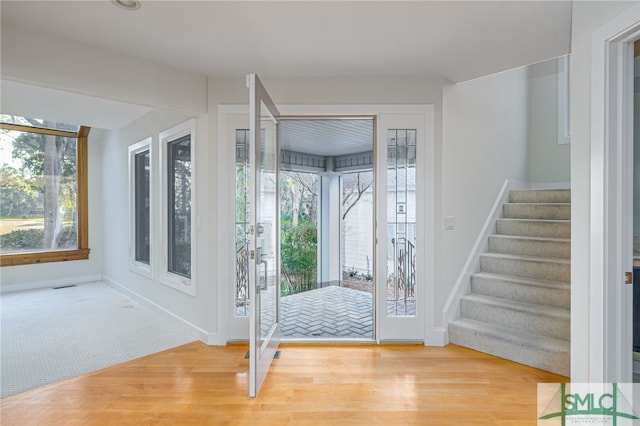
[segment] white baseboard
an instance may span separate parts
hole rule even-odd
[[[434,327],[427,335],[425,341],[425,346],[444,346],[448,344],[449,340],[448,333],[448,329],[445,327]]]
[[[152,311],[173,325],[180,330],[194,337],[208,345],[223,345],[219,338],[218,333],[212,333],[206,331],[150,300],[107,277],[103,275],[102,281],[117,291],[131,298]]]
[[[84,276],[79,276],[32,282],[12,284],[5,284],[0,287],[0,293],[9,293],[14,292],[50,288],[58,287],[62,286],[84,284],[92,282],[98,282],[102,279],[101,275],[86,275]]]
[[[502,216],[502,206],[508,199],[510,189],[523,189],[527,185],[515,182],[511,182],[507,179],[500,190],[492,208],[475,242],[465,263],[443,308],[442,321],[444,332],[442,336],[444,344],[449,344],[448,331],[448,324],[454,320],[460,317],[460,299],[465,295],[470,293],[470,279],[472,274],[480,271],[480,255],[488,250],[488,240],[489,236],[495,233],[496,225],[496,220]]]

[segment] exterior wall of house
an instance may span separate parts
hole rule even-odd
[[[529,71],[530,126],[529,131],[529,156],[530,182],[533,186],[546,187],[544,186],[567,187],[570,183],[570,144],[558,144],[558,60],[553,59],[541,63],[530,65]]]

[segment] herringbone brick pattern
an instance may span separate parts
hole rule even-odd
[[[281,298],[281,332],[283,338],[301,339],[316,338],[338,338],[373,339],[373,306],[371,293],[338,286],[329,286]],[[387,299],[387,315],[392,316],[415,316],[415,298],[409,298],[406,302],[402,299],[396,300]],[[263,335],[267,335],[273,322],[273,311],[265,308],[262,312],[261,324]],[[272,306],[275,286],[270,286],[267,290],[263,290],[261,294],[265,306]],[[236,308],[236,315],[243,316],[245,312],[243,308]]]

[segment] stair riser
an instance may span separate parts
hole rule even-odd
[[[504,235],[527,236],[531,237],[552,238],[570,238],[571,232],[571,226],[570,222],[541,222],[522,220],[498,219],[496,222],[497,234]]]
[[[480,255],[480,266],[482,271],[490,273],[510,275],[544,280],[564,282],[570,282],[570,264],[566,263],[557,263],[552,261],[542,262],[533,261],[525,259],[509,259],[493,257],[489,255]]]
[[[506,218],[534,219],[553,220],[571,220],[571,204],[505,204],[503,207],[503,213]]]
[[[504,298],[511,300],[530,303],[547,305],[560,307],[570,309],[570,290],[565,288],[555,288],[541,287],[533,285],[508,281],[492,279],[472,275],[471,282],[472,293]]]
[[[536,334],[540,334],[551,337],[568,340],[570,333],[570,322],[569,318],[562,318],[546,315],[542,313],[526,312],[519,311],[500,306],[482,303],[464,298],[461,301],[461,313],[463,317],[485,322],[490,324],[505,325],[517,330],[528,333]]]
[[[543,190],[539,191],[525,190],[512,190],[510,193],[510,202],[515,203],[571,203],[571,195],[570,190]]]
[[[450,342],[462,346],[470,348],[537,368],[567,377],[570,375],[570,354],[568,351],[564,352],[556,352],[543,349],[515,344],[507,340],[492,336],[488,336],[474,330],[458,327],[453,322],[449,327],[449,332]]]
[[[489,251],[495,253],[513,254],[564,259],[570,259],[571,251],[570,241],[551,241],[529,240],[525,238],[508,238],[494,235],[489,237]]]

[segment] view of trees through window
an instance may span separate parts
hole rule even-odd
[[[168,271],[189,278],[191,277],[191,136],[188,135],[179,139],[169,142],[167,150],[169,172],[167,193],[168,201]]]
[[[77,176],[78,126],[8,115],[1,115],[0,144],[0,254],[71,249],[78,248],[78,181]]]

